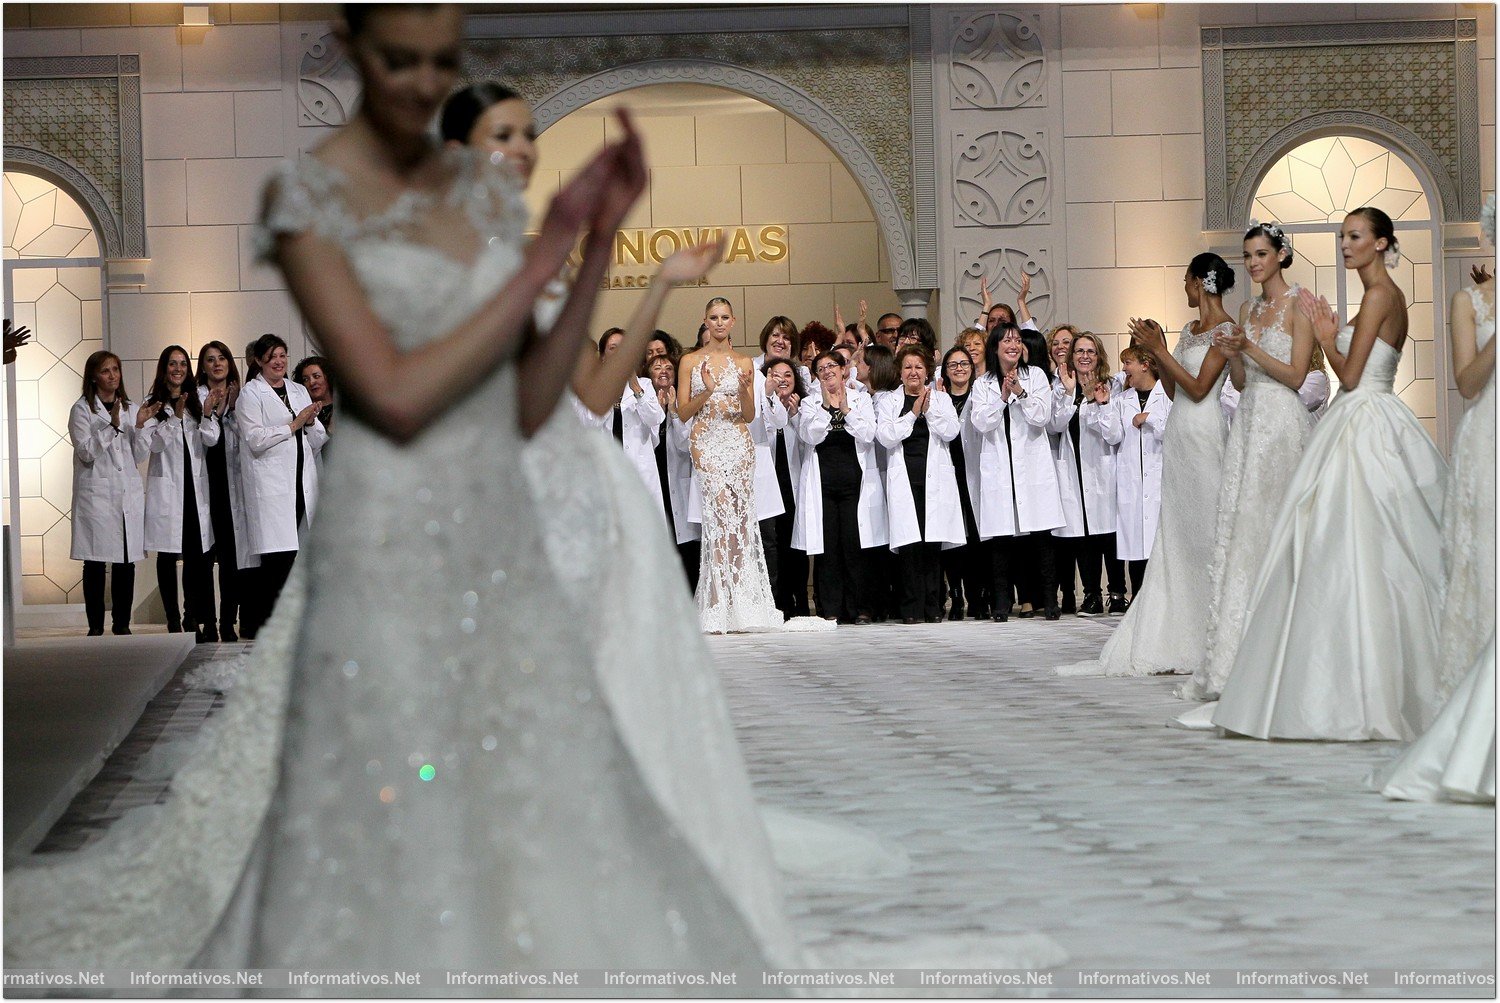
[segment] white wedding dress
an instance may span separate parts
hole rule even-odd
[[[1496,604],[1495,483],[1496,431],[1495,381],[1493,374],[1478,396],[1469,404],[1457,426],[1452,448],[1449,487],[1443,510],[1443,552],[1447,576],[1440,642],[1440,695],[1447,697],[1471,669],[1486,638],[1494,633]],[[1469,286],[1465,291],[1473,303],[1476,326],[1476,349],[1482,350],[1495,336],[1494,282],[1484,290]]]
[[[1437,713],[1438,637],[1443,579],[1440,524],[1448,466],[1409,407],[1393,391],[1401,351],[1377,338],[1355,389],[1341,391],[1311,435],[1270,533],[1259,541],[1266,555],[1246,616],[1239,652],[1211,720],[1226,731],[1258,738],[1350,741],[1415,739]],[[1337,335],[1338,351],[1347,354],[1354,330],[1350,324]]]
[[[703,519],[699,583],[696,596],[701,628],[706,633],[754,632],[783,629],[785,619],[774,603],[754,501],[754,447],[747,424],[741,419],[739,399],[739,372],[732,359],[716,372],[710,369],[714,382],[713,393],[695,417],[690,435],[692,461],[700,482]],[[699,365],[691,367],[690,391],[696,397],[706,389]]]
[[[173,799],[88,855],[7,874],[7,965],[180,968],[191,960],[220,967],[761,967],[799,958],[778,904],[775,875],[710,668],[685,681],[667,703],[719,710],[701,729],[721,728],[715,759],[703,769],[741,784],[706,799],[732,811],[721,823],[716,861],[705,860],[703,824],[678,824],[652,787],[668,770],[646,770],[623,738],[609,698],[618,687],[595,670],[583,614],[559,583],[544,549],[543,525],[524,481],[503,476],[522,463],[513,370],[506,366],[404,448],[349,417],[329,463],[320,512],[277,613],[257,644],[248,672],[197,756],[173,779]],[[455,152],[443,196],[404,195],[388,209],[364,213],[340,174],[311,157],[279,176],[266,222],[271,233],[311,230],[341,245],[376,312],[400,344],[410,347],[446,332],[488,301],[518,265],[525,215],[516,188],[473,155]]]
[[[1160,520],[1142,588],[1096,660],[1058,667],[1059,675],[1137,676],[1193,672],[1202,661],[1208,616],[1209,564],[1213,552],[1226,426],[1218,400],[1223,375],[1200,402],[1178,391],[1168,418],[1162,446],[1162,496]],[[1218,330],[1225,325],[1194,335],[1191,324],[1184,327],[1172,354],[1189,373],[1197,374]]]
[[[1244,358],[1245,382],[1241,401],[1225,445],[1216,520],[1215,544],[1209,570],[1207,625],[1204,659],[1177,692],[1181,698],[1205,701],[1217,698],[1234,663],[1251,595],[1265,552],[1266,542],[1313,424],[1296,391],[1277,381],[1248,356]],[[1260,296],[1251,302],[1245,333],[1267,353],[1282,362],[1291,362],[1292,337],[1286,329],[1287,311],[1295,308],[1298,287],[1292,286],[1277,305]]]

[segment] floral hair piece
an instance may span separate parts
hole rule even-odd
[[[1216,269],[1210,267],[1208,274],[1201,279],[1202,290],[1214,296],[1218,294],[1218,282]]]
[[[1278,249],[1287,254],[1291,254],[1293,250],[1292,239],[1282,228],[1279,224],[1273,221],[1261,222],[1252,218],[1247,229],[1247,234],[1252,230],[1259,228],[1276,243]]]
[[[1480,224],[1481,232],[1486,242],[1493,248],[1496,241],[1496,196],[1492,193],[1486,200],[1482,209],[1480,217]]]

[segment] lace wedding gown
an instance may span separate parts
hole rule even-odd
[[[1473,666],[1486,637],[1494,633],[1496,601],[1495,563],[1496,433],[1495,381],[1493,375],[1459,421],[1452,448],[1449,486],[1443,509],[1443,552],[1447,574],[1439,656],[1441,696],[1448,696]],[[1473,286],[1466,289],[1475,309],[1476,349],[1482,349],[1495,335],[1494,284],[1490,282],[1487,292]]]
[[[181,967],[191,959],[232,967],[760,967],[794,957],[784,919],[750,918],[658,799],[612,714],[609,682],[596,675],[577,606],[556,580],[527,485],[503,474],[522,462],[513,370],[506,366],[407,447],[396,446],[350,416],[325,473],[325,496],[286,596],[255,649],[250,669],[204,749],[176,778],[164,813],[79,859],[7,874],[7,964]],[[314,231],[342,247],[377,314],[400,343],[411,347],[450,329],[488,301],[517,266],[525,217],[516,188],[473,155],[454,154],[442,197],[405,194],[390,208],[366,213],[340,173],[311,157],[278,175],[265,222],[270,233]],[[739,881],[776,881],[757,825],[719,852],[749,848]],[[702,677],[686,684],[698,707],[705,705]]]
[[[1249,357],[1244,357],[1245,387],[1225,445],[1216,519],[1215,543],[1209,569],[1207,624],[1204,659],[1178,691],[1180,698],[1204,701],[1217,698],[1234,663],[1250,598],[1264,554],[1266,541],[1313,425],[1295,390],[1276,381]],[[1266,353],[1284,363],[1291,360],[1292,338],[1286,328],[1287,310],[1295,309],[1298,287],[1292,286],[1277,305],[1259,296],[1251,304],[1245,329]],[[1209,727],[1206,720],[1196,726]]]
[[[1393,389],[1401,351],[1377,338],[1356,388],[1340,392],[1309,440],[1270,533],[1261,541],[1266,557],[1250,600],[1238,653],[1211,721],[1225,730],[1262,739],[1412,740],[1436,715],[1438,632],[1443,584],[1440,522],[1448,467],[1425,430]],[[1337,335],[1338,351],[1347,353],[1354,331],[1350,324]]]
[[[1193,401],[1186,393],[1178,392],[1168,418],[1162,446],[1162,496],[1160,520],[1143,587],[1096,660],[1057,668],[1063,676],[1099,675],[1128,676],[1192,672],[1202,661],[1208,614],[1209,576],[1225,438],[1225,423],[1218,399],[1222,377],[1201,401]],[[1220,326],[1195,335],[1190,324],[1184,328],[1172,353],[1189,373],[1197,374]]]
[[[731,358],[720,370],[709,369],[714,381],[714,392],[696,416],[690,436],[692,460],[702,484],[702,546],[697,602],[701,627],[705,634],[777,630],[784,626],[784,618],[774,603],[753,497],[755,453],[752,438],[739,410],[739,370]],[[696,397],[706,389],[700,365],[691,370],[690,392]]]

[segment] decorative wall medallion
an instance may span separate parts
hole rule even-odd
[[[1055,296],[1050,270],[1050,251],[1044,248],[1031,250],[1012,246],[1001,246],[975,254],[961,250],[957,256],[958,285],[956,302],[952,308],[956,331],[972,324],[982,309],[983,299],[982,283],[987,280],[993,303],[1015,305],[1023,275],[1031,276],[1028,306],[1039,328],[1045,331],[1052,323]]]
[[[132,55],[9,58],[4,61],[5,166],[37,174],[68,189],[95,219],[107,257],[146,257],[141,135],[139,57]]]
[[[299,37],[304,47],[299,66],[297,90],[299,109],[299,126],[337,126],[345,124],[354,108],[360,92],[357,72],[329,30],[321,28],[302,32]]]
[[[962,133],[954,135],[955,184],[954,193],[957,225],[989,227],[1049,222],[1049,167],[1045,153],[1047,139],[1041,130],[1029,135],[1004,128],[969,137]]]
[[[986,10],[979,14],[950,14],[950,32],[953,48],[950,69],[952,108],[993,110],[1045,106],[1045,63],[1039,28],[1039,15]]]

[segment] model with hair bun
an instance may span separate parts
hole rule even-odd
[[[1414,739],[1430,724],[1438,709],[1438,629],[1443,579],[1440,519],[1448,468],[1425,429],[1393,389],[1408,330],[1407,303],[1385,263],[1399,252],[1391,220],[1380,208],[1360,207],[1345,215],[1339,234],[1344,267],[1356,271],[1365,291],[1356,317],[1341,327],[1327,301],[1304,292],[1301,299],[1342,389],[1309,440],[1269,535],[1256,542],[1266,553],[1249,604],[1238,653],[1212,720],[1217,727],[1250,737],[1349,741]]]
[[[1262,292],[1242,307],[1239,325],[1217,325],[1212,336],[1219,352],[1227,357],[1230,377],[1242,393],[1241,404],[1225,446],[1209,577],[1206,656],[1195,666],[1168,666],[1175,669],[1194,668],[1194,678],[1178,689],[1179,696],[1204,702],[1216,698],[1235,661],[1246,611],[1267,536],[1301,454],[1312,423],[1297,394],[1306,376],[1315,340],[1308,317],[1297,307],[1297,288],[1287,284],[1283,270],[1293,262],[1292,239],[1274,222],[1250,226],[1242,241],[1245,267]],[[1176,722],[1185,727],[1209,727],[1207,720],[1192,717]]]
[[[1184,275],[1184,292],[1188,305],[1199,312],[1196,319],[1184,326],[1173,350],[1168,353],[1162,328],[1155,320],[1131,319],[1130,331],[1140,345],[1153,353],[1172,403],[1162,443],[1162,494],[1159,524],[1144,583],[1098,660],[1059,668],[1063,675],[1142,675],[1193,672],[1202,661],[1211,586],[1209,568],[1215,545],[1216,520],[1225,445],[1225,423],[1217,398],[1226,372],[1226,356],[1214,343],[1215,336],[1234,326],[1221,301],[1235,284],[1235,273],[1219,255],[1207,251],[1194,257]]]

